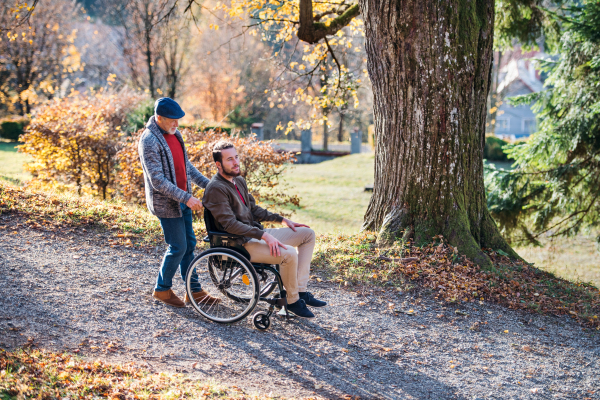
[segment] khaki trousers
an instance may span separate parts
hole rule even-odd
[[[303,227],[298,227],[295,232],[290,228],[286,228],[266,229],[266,232],[273,236],[287,246],[287,250],[280,247],[280,256],[271,256],[269,247],[265,241],[253,239],[243,245],[249,253],[253,263],[279,264],[283,284],[287,292],[288,305],[296,302],[299,298],[299,292],[306,292],[310,273],[310,265],[315,245],[315,234],[312,229]]]

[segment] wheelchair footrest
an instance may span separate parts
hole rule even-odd
[[[287,305],[287,298],[266,298],[260,297],[260,301],[263,301],[271,305],[276,306],[279,308],[283,307],[283,306]]]

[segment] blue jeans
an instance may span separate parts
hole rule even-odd
[[[163,258],[155,289],[156,292],[165,291],[171,289],[173,278],[179,266],[181,276],[184,281],[186,277],[189,266],[194,257],[194,250],[197,242],[192,225],[192,210],[181,202],[182,217],[176,218],[159,218],[163,232],[165,241],[169,246]],[[197,292],[202,289],[195,271],[191,279],[191,288],[193,292]]]

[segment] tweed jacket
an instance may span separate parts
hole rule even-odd
[[[243,236],[245,238],[236,240],[236,244],[242,244],[249,241],[251,237],[260,241],[264,232],[264,228],[259,221],[265,221],[280,222],[284,219],[280,215],[270,212],[256,205],[255,199],[249,192],[244,178],[240,176],[233,178],[240,192],[238,193],[234,184],[217,173],[213,176],[205,190],[203,200],[203,205],[210,211],[214,218],[218,229],[229,233]],[[244,203],[240,198],[240,194],[244,197]]]
[[[152,116],[149,120],[139,140],[138,150],[143,171],[147,206],[150,212],[160,218],[177,218],[183,216],[179,203],[187,203],[192,196],[191,181],[204,189],[210,181],[194,167],[189,160],[182,136],[177,129],[175,135],[181,144],[185,160],[187,179],[187,192],[177,187],[173,157],[161,130]]]

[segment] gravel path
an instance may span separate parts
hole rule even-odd
[[[566,318],[545,317],[511,311],[489,304],[471,304],[457,308],[439,303],[430,297],[394,291],[345,289],[331,283],[311,281],[310,290],[331,304],[327,308],[316,311],[317,319],[286,322],[276,318],[267,332],[256,331],[248,320],[229,326],[210,323],[190,309],[173,309],[153,301],[151,293],[163,248],[151,253],[107,246],[107,233],[78,229],[60,233],[34,230],[21,226],[17,216],[0,215],[0,347],[13,348],[29,341],[38,347],[56,350],[79,351],[83,356],[111,361],[134,361],[155,371],[168,370],[188,373],[194,377],[240,387],[251,393],[300,398],[309,397],[334,398],[357,396],[362,399],[505,399],[551,398],[568,399],[600,398],[598,375],[600,344],[598,332],[583,329]],[[184,294],[183,285],[179,279],[174,289],[180,296]]]

